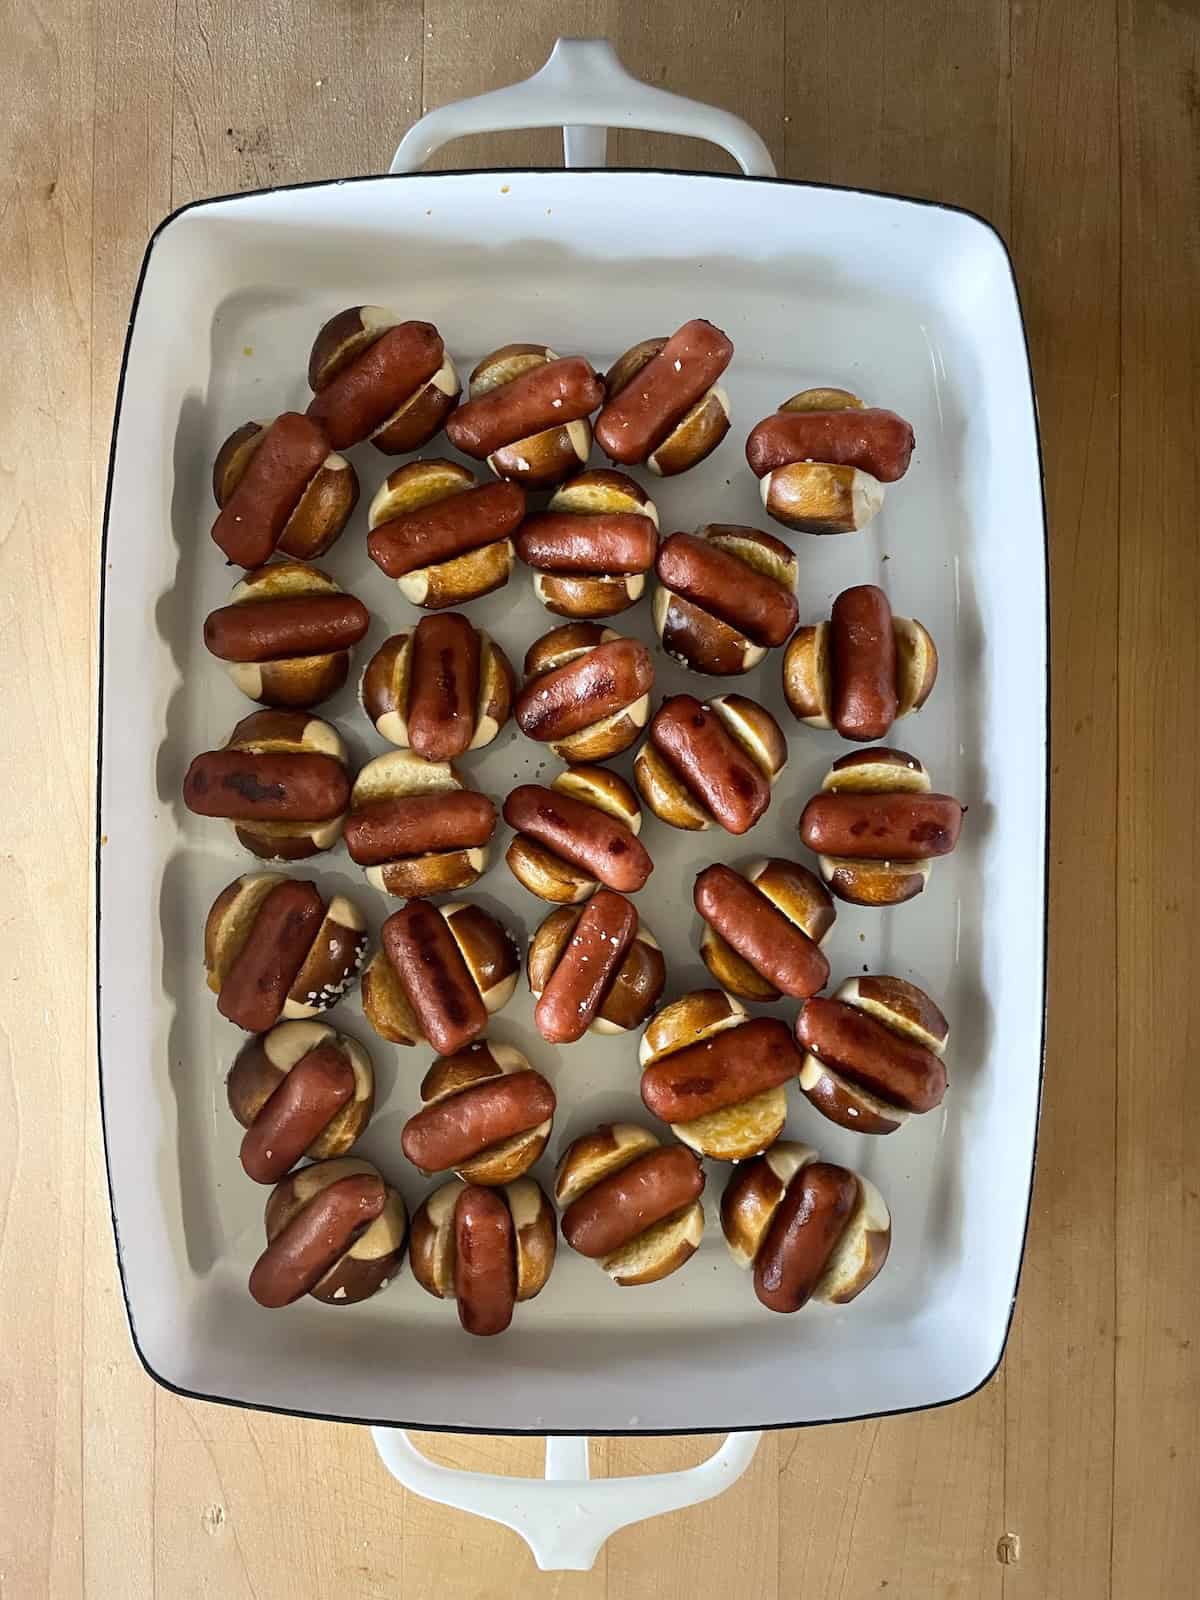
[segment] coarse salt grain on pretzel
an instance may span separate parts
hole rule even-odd
[[[607,373],[605,381],[606,402],[596,422],[595,439],[612,460],[625,464],[645,463],[658,475],[671,476],[687,470],[711,454],[729,429],[730,409],[728,397],[718,382],[732,358],[734,345],[722,331],[701,318],[684,323],[670,338],[646,339],[625,352]]]
[[[412,461],[391,472],[373,498],[369,511],[368,554],[385,575],[395,580],[406,600],[427,610],[441,610],[466,603],[506,584],[514,561],[512,538],[525,513],[525,492],[513,483],[493,483],[479,486],[469,469],[441,457]]]
[[[660,545],[656,562],[658,582],[653,611],[656,630],[666,652],[700,673],[719,676],[745,673],[762,661],[768,649],[785,643],[796,624],[798,610],[795,595],[797,565],[794,553],[772,535],[741,525],[710,524],[695,534],[673,533]]]
[[[773,1002],[784,996],[802,999],[822,989],[829,979],[829,964],[819,945],[835,921],[834,900],[815,874],[798,864],[778,858],[759,860],[741,871],[717,862],[698,873],[693,890],[694,904],[704,923],[699,953],[719,985],[742,1000]]]
[[[639,1049],[642,1100],[651,1114],[670,1124],[675,1135],[700,1154],[717,1160],[738,1161],[760,1152],[780,1136],[787,1116],[785,1085],[798,1076],[802,1060],[786,1024],[775,1018],[749,1018],[742,1004],[720,990],[700,990],[686,995],[662,1008],[647,1025]]]
[[[805,1054],[799,1080],[801,1091],[830,1120],[863,1134],[894,1133],[909,1116],[929,1111],[940,1105],[948,1085],[944,1057],[950,1025],[927,993],[903,979],[885,975],[866,975],[844,981],[832,999],[809,999],[796,1022],[796,1036]]]
[[[249,421],[234,431],[223,443],[214,462],[212,484],[219,513],[211,531],[213,539],[230,563],[254,570],[266,564],[275,552],[306,562],[325,553],[339,537],[357,502],[360,487],[353,466],[333,449],[327,436],[317,424],[299,413],[286,412],[267,422]]]
[[[375,758],[359,772],[351,792],[344,833],[348,854],[364,869],[368,883],[387,894],[408,897],[451,892],[473,885],[488,867],[488,845],[496,825],[496,808],[488,797],[469,788],[453,764],[425,761],[411,751],[397,750]]]
[[[808,800],[799,822],[800,839],[818,855],[821,873],[835,895],[853,904],[880,906],[901,904],[921,893],[929,877],[932,858],[950,853],[957,844],[965,808],[952,796],[932,793],[928,773],[916,757],[899,750],[880,747],[854,752],[835,761],[823,781],[821,791]]]
[[[394,1043],[410,1046],[426,1039],[440,1055],[452,1055],[482,1033],[490,1016],[509,1002],[515,989],[520,965],[519,953],[509,932],[483,908],[466,902],[438,906],[418,897],[390,916],[383,926],[380,947],[362,974],[363,1012],[378,1035]]]
[[[525,736],[545,743],[564,760],[571,762],[604,761],[631,746],[647,719],[654,672],[650,651],[639,641],[621,636],[595,622],[579,622],[560,625],[531,644],[524,661],[525,682],[514,703],[514,717]]]
[[[653,870],[653,862],[638,838],[643,818],[634,792],[622,778],[602,767],[583,764],[562,769],[548,787],[526,783],[511,791],[504,803],[503,817],[516,832],[505,858],[516,879],[538,897],[556,903],[577,905],[602,886],[627,894],[639,891]]]
[[[923,707],[937,680],[938,656],[932,637],[919,621],[893,616],[886,593],[874,585],[861,585],[843,591],[834,602],[830,621],[799,627],[789,643],[783,658],[783,691],[790,709],[799,720],[814,728],[835,728],[842,738],[867,742],[886,737],[894,721]]]
[[[458,613],[438,613],[422,618],[414,627],[404,626],[384,642],[367,665],[359,690],[365,712],[382,738],[429,761],[447,761],[490,744],[509,718],[515,686],[512,668],[502,648]]]
[[[243,1169],[252,1180],[262,1183],[277,1183],[305,1156],[315,1160],[341,1156],[349,1150],[369,1123],[374,1103],[374,1075],[370,1056],[358,1042],[320,1021],[284,1021],[243,1045],[226,1079],[228,1105],[245,1132],[240,1153]]]
[[[249,571],[232,590],[229,603],[209,614],[204,623],[204,644],[213,655],[226,662],[230,679],[246,697],[275,708],[308,709],[333,696],[348,676],[351,647],[359,642],[369,628],[370,616],[362,602],[343,591],[326,573],[298,561],[281,561]]]
[[[747,462],[759,480],[763,503],[769,515],[789,528],[816,534],[835,534],[856,531],[868,525],[883,505],[885,483],[897,481],[907,471],[914,443],[912,426],[891,411],[867,407],[857,396],[840,389],[825,388],[806,390],[788,399],[776,413],[757,424],[746,441]]]
[[[658,942],[641,923],[634,906],[622,895],[600,888],[583,909],[564,905],[547,916],[531,939],[527,957],[527,978],[536,1002],[534,1020],[539,1032],[551,1043],[564,1044],[580,1040],[587,1031],[611,1035],[639,1027],[655,1006],[665,984],[665,964]]]
[[[694,831],[708,828],[715,822],[732,834],[744,834],[761,818],[770,803],[771,789],[787,762],[787,745],[775,718],[759,703],[738,694],[717,695],[704,705],[690,694],[667,696],[656,712],[634,762],[634,778],[643,800],[659,818],[673,827]]]
[[[450,1056],[438,1057],[422,1080],[420,1091],[423,1107],[405,1122],[400,1143],[407,1158],[426,1175],[453,1169],[464,1181],[492,1186],[509,1182],[525,1173],[543,1153],[552,1128],[557,1097],[547,1079],[513,1046],[482,1038]]]
[[[351,790],[345,747],[335,727],[302,711],[264,709],[238,722],[224,748],[198,755],[189,766],[182,788],[184,803],[196,815],[230,820],[240,844],[264,859],[297,861],[331,848],[340,836]]]
[[[646,574],[653,566],[657,544],[658,512],[646,492],[625,474],[602,468],[581,472],[558,488],[545,511],[528,515],[516,535],[516,553],[533,571],[534,592],[547,610],[576,620],[596,619],[616,615],[634,604],[644,592]]]
[[[891,1239],[891,1216],[881,1194],[871,1181],[841,1166],[822,1161],[815,1150],[798,1143],[780,1140],[755,1160],[736,1168],[720,1202],[722,1229],[733,1258],[742,1268],[752,1268],[755,1293],[766,1309],[781,1313],[794,1313],[811,1300],[842,1305],[852,1300],[872,1282],[887,1260]]]
[[[351,1157],[316,1162],[289,1175],[274,1189],[266,1204],[265,1223],[268,1244],[251,1272],[249,1290],[259,1304],[271,1310],[287,1306],[307,1294],[329,1305],[350,1305],[364,1301],[384,1288],[403,1266],[408,1217],[403,1200],[370,1163]]]
[[[545,346],[516,342],[497,349],[480,361],[470,376],[470,397],[447,423],[447,436],[455,447],[475,459],[485,459],[496,476],[537,489],[561,482],[586,463],[591,447],[590,415],[604,399],[603,385],[585,357],[561,357]]]
[[[553,1267],[557,1244],[553,1210],[538,1184],[532,1178],[520,1177],[497,1188],[465,1183],[455,1179],[432,1192],[413,1216],[409,1257],[416,1281],[432,1296],[455,1299],[461,1327],[469,1334],[492,1337],[509,1327],[516,1305],[533,1298],[543,1289]]]
[[[354,306],[341,311],[321,326],[309,357],[308,382],[315,395],[307,414],[320,423],[339,450],[367,439],[384,454],[401,454],[421,448],[434,437],[458,402],[461,386],[440,334],[431,323],[400,320],[395,313],[379,306]]]
[[[308,1019],[335,1005],[357,974],[366,945],[365,920],[356,905],[340,894],[326,901],[310,881],[257,872],[236,879],[222,890],[209,910],[203,937],[208,987],[216,994],[220,1014],[249,1032],[264,1033],[280,1021]]]
[[[573,1141],[560,1160],[555,1181],[555,1200],[562,1213],[561,1228],[568,1245],[599,1264],[619,1286],[636,1286],[659,1281],[680,1268],[697,1250],[704,1232],[703,1193],[706,1178],[698,1157],[681,1145],[664,1145],[648,1130],[634,1124],[605,1124]]]

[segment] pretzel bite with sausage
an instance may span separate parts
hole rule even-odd
[[[585,764],[564,768],[548,787],[529,783],[512,790],[503,804],[504,819],[516,831],[505,858],[517,880],[541,899],[560,904],[577,904],[589,898],[601,885],[627,895],[643,888],[654,864],[638,837],[643,819],[634,792],[623,779],[599,766]]]
[[[734,345],[722,331],[701,318],[684,323],[671,337],[644,340],[624,353],[605,376],[605,405],[596,421],[595,438],[612,461],[627,465],[643,463],[660,476],[672,476],[687,470],[706,458],[723,439],[730,425],[730,399],[718,382],[732,359]]]
[[[846,1168],[821,1160],[816,1151],[802,1144],[781,1140],[753,1161],[739,1167],[729,1180],[721,1202],[722,1229],[734,1261],[743,1268],[752,1268],[755,1292],[762,1306],[779,1313],[795,1313],[811,1300],[840,1304],[850,1302],[872,1282],[887,1260],[891,1239],[891,1220],[888,1208],[875,1184]]]
[[[209,614],[204,623],[204,642],[210,653],[227,663],[227,671],[234,685],[250,699],[275,708],[308,709],[331,697],[343,686],[348,674],[351,647],[363,639],[371,618],[363,602],[344,592],[326,573],[298,561],[275,562],[247,573],[231,592],[229,603]]]
[[[469,788],[459,771],[450,763],[425,762],[411,751],[392,751],[366,764],[355,780],[343,833],[349,855],[364,870],[368,883],[384,893],[408,898],[456,891],[473,885],[488,867],[490,841],[497,822],[496,807],[488,797]]]
[[[673,1132],[700,1155],[723,1161],[740,1161],[765,1149],[781,1135],[787,1114],[785,1085],[799,1075],[801,1059],[787,1026],[776,1018],[749,1018],[743,1006],[729,994],[712,989],[695,991],[667,1005],[654,1016],[644,1032],[639,1051],[642,1100],[651,1114],[670,1124]]]
[[[818,388],[797,393],[751,431],[746,444],[747,461],[760,482],[763,503],[769,515],[787,527],[815,534],[835,534],[858,531],[871,521],[882,507],[885,486],[906,474],[915,442],[911,425],[892,411],[868,407],[856,396],[842,389]]]
[[[239,1151],[243,1169],[254,1182],[274,1184],[280,1181],[303,1157],[318,1160],[345,1155],[366,1128],[374,1106],[374,1073],[369,1053],[355,1040],[340,1034],[326,1023],[311,1021],[285,1021],[243,1045],[226,1079],[228,1106],[246,1132]]]
[[[251,1296],[268,1310],[284,1307],[308,1294],[328,1305],[354,1305],[378,1293],[403,1267],[408,1215],[402,1198],[370,1163],[354,1157],[316,1162],[290,1174],[273,1191],[266,1205],[265,1224],[268,1244],[252,1270],[249,1282]]]
[[[494,1188],[453,1180],[432,1192],[413,1216],[409,1254],[415,1279],[428,1293],[442,1299],[455,1299],[461,1326],[469,1334],[488,1337],[506,1331],[517,1304],[534,1298],[543,1289],[553,1267],[557,1243],[553,1209],[537,1183],[526,1176]]]
[[[834,602],[830,620],[797,629],[783,657],[783,691],[789,707],[798,720],[813,728],[835,728],[842,738],[867,743],[887,736],[894,721],[922,707],[933,689],[939,660],[932,637],[919,621],[893,616],[887,595],[875,585],[861,585],[843,591]]]
[[[948,1084],[944,1058],[950,1027],[936,1003],[922,990],[902,979],[884,975],[866,975],[844,981],[832,999],[809,999],[796,1022],[796,1037],[805,1053],[799,1079],[801,1090],[815,1107],[834,1122],[861,1133],[886,1135],[895,1131],[912,1115],[918,1115],[940,1106]]]
[[[402,454],[421,448],[437,434],[458,402],[461,386],[438,329],[425,321],[402,321],[394,312],[378,306],[353,306],[334,315],[319,329],[310,354],[307,379],[315,397],[308,407],[308,416],[319,421],[339,450],[367,439],[384,454]]]
[[[452,1170],[466,1182],[490,1186],[508,1183],[524,1174],[543,1153],[552,1128],[556,1099],[552,1086],[514,1046],[481,1039],[450,1056],[438,1057],[424,1077],[420,1090],[423,1108],[407,1120],[400,1138],[404,1155],[425,1175]]]
[[[461,605],[501,587],[508,581],[514,557],[512,538],[525,513],[525,491],[509,482],[479,486],[469,469],[441,457],[412,461],[390,473],[373,498],[368,515],[368,554],[385,575],[395,580],[406,600],[431,612]]]
[[[654,675],[651,653],[642,642],[624,637],[594,622],[578,622],[557,627],[531,644],[524,661],[525,684],[515,700],[514,717],[525,736],[548,744],[556,755],[569,762],[594,762],[608,759],[631,746],[646,721]]]
[[[714,823],[739,836],[753,827],[769,806],[772,788],[787,762],[787,743],[775,718],[759,703],[738,694],[717,695],[704,704],[688,694],[665,697],[651,722],[647,737],[634,759],[634,778],[643,800],[661,820],[681,830],[702,831]]]
[[[562,1156],[556,1173],[555,1200],[561,1211],[562,1234],[571,1247],[598,1264],[620,1286],[636,1286],[659,1281],[682,1267],[700,1245],[704,1229],[702,1196],[706,1177],[698,1158],[681,1145],[662,1145],[652,1133],[633,1124],[604,1124],[572,1142]]]
[[[333,446],[321,426],[299,413],[287,411],[267,422],[251,421],[240,426],[223,443],[214,462],[212,483],[219,514],[212,528],[212,538],[231,564],[257,570],[277,553],[307,562],[325,553],[338,539],[358,501],[359,483],[353,467]]]
[[[362,974],[363,1013],[380,1037],[406,1046],[427,1040],[440,1055],[452,1055],[472,1042],[485,1029],[489,1017],[510,1001],[516,985],[521,960],[512,936],[495,918],[476,905],[462,902],[439,906],[417,897],[387,919],[381,931],[381,947]]]
[[[517,554],[533,571],[534,593],[549,611],[577,620],[605,618],[623,612],[640,598],[657,549],[658,512],[645,490],[624,474],[602,468],[581,472],[557,489],[546,511],[527,515],[516,537]]]
[[[496,476],[535,489],[559,483],[586,464],[591,448],[590,416],[603,401],[604,387],[588,361],[581,356],[561,358],[546,346],[516,342],[493,351],[481,360],[470,376],[470,397],[447,423],[447,434],[453,446],[474,459],[485,460]]]
[[[768,649],[785,643],[796,623],[798,612],[795,591],[797,565],[794,553],[772,535],[739,525],[711,524],[693,534],[673,533],[660,545],[655,565],[659,586],[655,594],[653,613],[656,630],[666,652],[682,663],[706,675],[724,676],[745,673],[763,661]]]
[[[654,1008],[665,984],[665,963],[658,941],[641,923],[635,908],[625,896],[600,888],[583,909],[565,905],[548,915],[532,937],[527,956],[527,978],[536,1003],[533,1021],[544,1038],[555,1045],[576,1042],[588,1031],[607,1036],[639,1027]]]
[[[881,906],[901,904],[921,893],[927,883],[933,858],[952,852],[958,841],[965,807],[950,795],[932,793],[929,775],[917,757],[883,746],[843,756],[828,770],[820,792],[808,800],[799,822],[801,841],[818,855],[822,876],[836,897],[855,904]]]
[[[823,988],[829,979],[829,963],[819,947],[836,917],[832,896],[818,878],[804,866],[777,857],[754,862],[742,872],[717,862],[702,870],[694,881],[693,900],[704,926],[700,944],[701,957],[720,986],[744,1001],[775,1002],[784,995],[801,1000]]]
[[[364,710],[380,736],[430,762],[444,762],[489,745],[509,719],[515,686],[513,670],[502,648],[458,613],[437,613],[423,618],[413,627],[404,626],[382,644],[368,664],[359,689]]]
[[[281,1021],[306,1020],[328,1009],[339,1000],[358,972],[366,946],[365,918],[356,906],[341,894],[325,900],[311,882],[271,873],[254,873],[236,879],[222,890],[209,910],[203,937],[208,988],[216,995],[219,1013],[250,1033],[265,1033]]]
[[[196,756],[185,775],[182,792],[185,806],[197,816],[229,819],[241,845],[263,859],[299,861],[331,848],[340,837],[351,791],[345,747],[334,726],[300,711],[266,710],[251,714],[236,725],[224,748]]]

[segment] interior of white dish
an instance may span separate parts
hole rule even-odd
[[[984,224],[957,212],[848,192],[673,174],[486,173],[357,182],[213,202],[175,217],[156,238],[137,305],[119,421],[106,554],[100,957],[103,1100],[115,1215],[135,1341],[154,1375],[187,1391],[265,1406],[415,1425],[592,1432],[790,1424],[935,1403],[967,1393],[990,1372],[1001,1352],[1022,1245],[1036,1123],[1042,1034],[1046,646],[1042,514],[1034,416],[1020,316],[1004,249]],[[211,541],[210,464],[219,442],[240,422],[306,404],[307,347],[326,316],[353,302],[378,302],[438,323],[462,372],[498,343],[529,338],[604,365],[629,344],[701,314],[729,331],[738,351],[727,378],[735,425],[701,468],[666,483],[645,474],[666,532],[715,520],[767,525],[741,449],[748,427],[800,387],[836,383],[910,418],[918,441],[912,468],[865,534],[825,539],[797,535],[801,619],[820,619],[847,584],[874,580],[935,635],[942,667],[930,705],[891,734],[969,807],[962,843],[914,903],[882,913],[843,906],[826,945],[835,977],[890,971],[927,987],[952,1022],[945,1107],[884,1140],[859,1137],[828,1124],[793,1089],[789,1132],[874,1179],[893,1211],[894,1241],[886,1271],[854,1305],[780,1318],[765,1311],[726,1252],[715,1211],[728,1169],[709,1163],[704,1246],[685,1269],[657,1286],[623,1290],[563,1246],[549,1285],[499,1340],[475,1341],[405,1272],[370,1303],[340,1310],[306,1300],[282,1313],[260,1310],[244,1287],[262,1240],[263,1191],[242,1176],[223,1078],[244,1036],[218,1016],[202,971],[202,920],[218,889],[252,865],[224,825],[190,817],[178,798],[185,765],[251,709],[201,643],[201,622],[235,580]],[[643,834],[657,865],[638,907],[667,953],[669,998],[706,983],[689,891],[699,866],[775,853],[805,858],[795,832],[800,809],[843,744],[795,724],[781,702],[779,651],[742,680],[701,680],[658,653],[656,692],[738,690],[764,700],[788,731],[790,759],[765,820],[745,839],[675,832],[648,815]],[[540,1178],[570,1138],[606,1118],[642,1119],[634,1036],[552,1049],[535,1034],[525,985],[494,1025],[554,1081],[561,1106]],[[401,1157],[398,1138],[431,1053],[377,1042],[352,996],[334,1016],[373,1051],[380,1106],[362,1145],[414,1207],[429,1186]],[[365,556],[366,505],[390,463],[365,445],[353,451],[364,495],[347,533],[321,564],[369,605],[375,619],[357,665],[413,610]],[[553,624],[519,566],[507,588],[468,608],[520,665],[527,644]],[[490,749],[464,759],[472,780],[499,800],[515,783],[547,777],[559,763],[509,726]],[[524,940],[549,908],[516,885],[503,862],[504,828],[476,895]],[[339,850],[297,870],[356,898],[376,929],[390,908]],[[361,761],[384,749],[355,702],[357,674],[327,710]],[[650,639],[645,601],[616,625]]]

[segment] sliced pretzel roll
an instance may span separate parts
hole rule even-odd
[[[496,823],[495,808],[486,797],[473,793],[454,764],[423,761],[409,750],[396,750],[376,758],[360,771],[351,793],[351,809],[346,823],[347,845],[353,859],[364,868],[367,881],[382,892],[407,898],[452,892],[473,885],[488,867],[488,843]],[[451,796],[471,794],[473,804],[457,807]]]

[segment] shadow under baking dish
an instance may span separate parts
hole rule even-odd
[[[681,174],[529,172],[421,176],[276,191],[186,209],[160,231],[149,253],[126,357],[107,518],[101,802],[99,1004],[106,1142],[123,1280],[138,1352],[159,1380],[212,1398],[354,1419],[495,1431],[672,1431],[794,1424],[940,1403],[972,1390],[996,1365],[1008,1325],[1028,1206],[1042,1053],[1046,663],[1044,541],[1035,420],[1019,311],[1004,246],[979,220],[939,207],[801,185]],[[969,807],[962,844],[915,903],[880,914],[843,907],[826,945],[835,981],[867,970],[898,973],[930,989],[952,1021],[946,1106],[882,1141],[835,1129],[794,1093],[788,1132],[873,1178],[891,1205],[895,1239],[886,1271],[854,1305],[781,1318],[765,1312],[724,1248],[715,1211],[728,1170],[709,1162],[705,1243],[685,1269],[659,1285],[624,1291],[563,1247],[548,1287],[497,1341],[461,1335],[452,1305],[426,1297],[406,1270],[369,1304],[264,1312],[247,1296],[245,1278],[262,1245],[263,1191],[243,1177],[222,1080],[244,1036],[218,1016],[201,970],[203,916],[220,887],[253,865],[222,825],[190,817],[177,796],[190,755],[220,743],[249,707],[203,647],[199,625],[235,579],[211,543],[209,468],[218,443],[240,422],[306,404],[304,366],[314,329],[338,308],[373,301],[437,322],[463,375],[483,352],[511,339],[536,339],[604,366],[628,344],[702,314],[728,330],[738,350],[727,380],[735,421],[725,444],[692,474],[664,482],[643,474],[667,532],[719,520],[767,525],[740,447],[750,426],[796,389],[832,382],[907,415],[919,441],[912,467],[865,534],[823,540],[797,534],[801,619],[818,620],[847,584],[881,582],[898,614],[919,616],[937,640],[942,672],[928,707],[891,734]],[[637,905],[668,957],[668,998],[710,981],[697,956],[691,878],[708,861],[800,854],[795,821],[842,743],[796,725],[785,712],[777,652],[740,680],[700,680],[657,653],[657,692],[739,690],[767,703],[789,734],[789,760],[767,816],[747,839],[676,833],[648,815],[643,835],[657,866]],[[561,1109],[538,1176],[549,1189],[554,1159],[571,1137],[603,1119],[647,1120],[637,1093],[636,1039],[592,1038],[558,1051],[536,1037],[525,987],[493,1025],[554,1081]],[[380,1083],[377,1115],[360,1147],[416,1205],[428,1187],[398,1151],[430,1053],[376,1042],[353,995],[334,1016],[371,1048]],[[351,452],[364,487],[356,517],[321,565],[368,604],[375,618],[357,664],[414,612],[365,556],[366,505],[392,463],[365,445]],[[519,666],[527,644],[552,625],[519,565],[508,587],[469,608]],[[518,782],[545,780],[559,763],[511,728],[462,767],[497,800]],[[546,911],[507,874],[502,827],[477,897],[524,941]],[[339,850],[297,869],[362,904],[376,930],[389,908]],[[355,681],[325,708],[361,761],[384,749],[355,703]],[[651,639],[645,601],[614,626]]]

